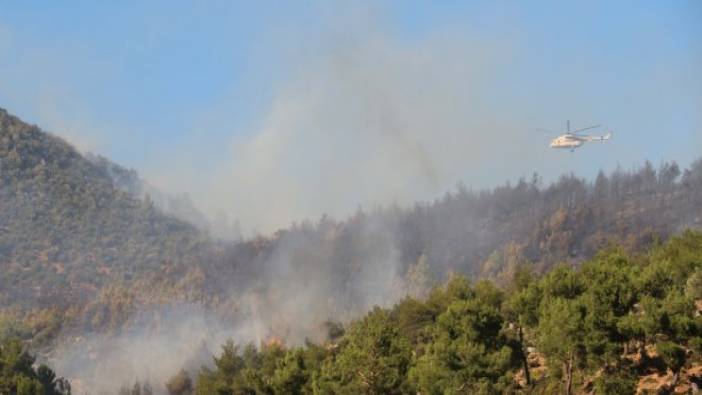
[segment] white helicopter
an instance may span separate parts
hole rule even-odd
[[[572,131],[570,129],[570,121],[567,121],[567,126],[566,133],[559,136],[551,140],[549,147],[551,148],[564,149],[568,149],[573,152],[587,142],[603,142],[611,139],[612,135],[611,131],[609,131],[604,135],[600,136],[594,135],[584,135],[578,133],[588,130],[600,127],[603,125],[596,125]],[[540,129],[540,130],[549,132],[551,131]]]

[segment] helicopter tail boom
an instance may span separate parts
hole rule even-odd
[[[587,141],[590,142],[598,142],[605,141],[611,139],[613,133],[609,132],[608,133],[602,136],[588,136]]]

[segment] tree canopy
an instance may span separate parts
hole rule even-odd
[[[214,370],[204,370],[198,375],[195,388],[200,393],[269,393],[370,394],[415,393],[430,394],[575,393],[585,389],[604,394],[634,394],[639,374],[650,371],[673,374],[670,390],[677,385],[685,367],[702,364],[702,317],[694,302],[702,303],[698,295],[689,292],[688,283],[697,276],[702,265],[702,233],[686,232],[643,253],[627,254],[620,248],[604,249],[592,259],[577,267],[562,265],[539,277],[528,263],[516,271],[511,283],[502,288],[484,280],[472,282],[462,275],[454,275],[445,285],[435,287],[423,300],[408,298],[387,309],[377,307],[358,320],[351,322],[342,336],[321,345],[286,348],[282,345],[239,348],[231,342],[225,345]],[[531,381],[519,380],[532,370],[534,357],[545,359],[545,365],[531,373]],[[658,273],[647,278],[643,273]]]

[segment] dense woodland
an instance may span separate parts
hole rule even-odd
[[[593,256],[598,249],[616,241],[633,250],[655,238],[665,238],[684,229],[702,227],[702,159],[686,170],[673,163],[662,163],[657,170],[648,162],[632,172],[620,169],[608,175],[601,172],[593,183],[570,174],[545,187],[538,175],[489,190],[471,191],[461,185],[434,202],[418,203],[412,208],[390,207],[358,212],[342,222],[326,217],[295,225],[271,235],[230,243],[218,242],[196,226],[163,213],[147,194],[136,173],[94,155],[83,156],[64,141],[0,110],[0,266],[0,300],[4,306],[22,301],[31,306],[54,306],[62,301],[69,305],[96,297],[106,284],[123,283],[130,285],[146,276],[165,283],[205,276],[203,293],[213,295],[250,281],[282,245],[294,244],[306,260],[292,265],[321,266],[330,262],[342,272],[353,262],[365,258],[367,238],[386,233],[385,242],[398,252],[402,272],[423,257],[439,280],[454,271],[474,276],[498,276],[519,259],[537,263],[542,270],[562,261],[578,262]],[[304,250],[325,251],[316,262]],[[183,203],[180,211],[192,211],[188,203]],[[351,283],[348,272],[340,283]],[[197,287],[197,281],[191,281],[188,286]]]
[[[702,234],[687,232],[642,254],[626,254],[620,247],[604,250],[578,267],[560,264],[542,276],[535,275],[532,264],[518,267],[507,287],[499,287],[489,280],[470,281],[463,275],[453,275],[445,285],[433,289],[425,299],[405,298],[389,309],[375,308],[345,328],[331,324],[327,343],[287,348],[283,343],[274,341],[260,346],[227,343],[215,361],[215,369],[203,369],[193,380],[183,371],[166,384],[171,394],[287,394],[308,393],[331,394],[464,394],[531,393],[567,394],[576,393],[621,394],[633,393],[637,388],[656,390],[663,393],[702,387]]]
[[[702,234],[689,231],[637,254],[627,254],[620,248],[610,247],[577,267],[561,264],[542,275],[535,274],[533,264],[519,265],[508,285],[499,287],[489,280],[470,281],[464,275],[453,275],[444,285],[434,287],[424,299],[405,298],[387,310],[377,307],[345,326],[328,323],[328,340],[323,343],[307,342],[303,347],[287,347],[283,341],[275,339],[259,345],[226,343],[210,368],[204,367],[194,374],[181,370],[163,385],[171,395],[210,394],[490,394],[509,393],[560,394],[583,393],[610,394],[691,392],[702,384]],[[45,366],[33,371],[30,358],[17,342],[8,342],[0,349],[3,365],[0,388],[17,389],[19,394],[63,394],[70,387]],[[139,382],[122,388],[120,395],[153,394],[152,384]],[[52,388],[50,392],[36,392],[34,388]]]
[[[184,264],[196,262],[204,249],[203,238],[193,226],[161,214],[149,200],[140,200],[116,187],[110,173],[86,159],[65,141],[41,131],[38,127],[28,125],[0,110],[0,263],[2,270],[0,277],[0,304],[5,305],[21,301],[36,305],[51,304],[59,300],[78,301],[94,295],[97,289],[107,282],[117,279],[128,280],[148,270],[176,270]]]
[[[214,369],[189,378],[186,373],[175,377],[203,393],[214,387],[237,394],[237,388],[254,388],[260,392],[280,391],[276,379],[297,381],[299,390],[343,393],[370,392],[497,392],[517,389],[515,377],[526,359],[525,347],[536,347],[549,364],[547,380],[535,380],[536,389],[561,388],[560,375],[570,376],[574,385],[603,385],[611,375],[618,383],[644,368],[625,357],[614,359],[616,352],[658,343],[673,354],[685,350],[687,363],[697,357],[690,341],[700,318],[689,317],[688,333],[678,335],[654,323],[649,329],[624,328],[619,320],[653,311],[665,315],[665,309],[689,307],[688,279],[699,265],[699,234],[689,233],[650,253],[646,250],[687,229],[702,229],[702,159],[683,170],[673,162],[599,174],[593,182],[569,174],[546,186],[537,174],[490,190],[473,191],[460,184],[442,198],[408,207],[361,209],[343,221],[327,217],[296,224],[270,235],[234,241],[219,240],[186,198],[171,198],[146,186],[135,173],[98,156],[83,155],[61,139],[0,110],[0,336],[21,339],[34,350],[49,347],[62,334],[118,332],[129,326],[134,315],[144,307],[180,302],[197,303],[233,321],[247,318],[252,302],[271,327],[266,335],[289,339],[314,339],[307,348],[286,348],[276,342],[261,348],[227,346]],[[552,351],[538,339],[540,331],[565,317],[581,317],[574,330],[601,335],[601,350],[582,338],[558,369]],[[591,278],[610,267],[631,283],[629,301],[613,315],[592,310]],[[381,343],[395,353],[386,362],[397,370],[342,373],[349,367]],[[652,296],[640,278],[655,266],[662,289]],[[563,276],[573,289],[568,295],[546,291],[553,276]],[[655,258],[686,244],[689,260],[668,268],[678,257]],[[514,297],[525,293],[532,312],[510,312]],[[299,309],[276,310],[291,300],[299,300]],[[484,336],[473,325],[485,325],[498,331]],[[418,315],[407,322],[399,318],[407,308]],[[478,366],[471,374],[460,370],[471,360]],[[665,353],[650,352],[652,360],[666,362]],[[430,367],[444,366],[449,371],[432,373]],[[375,388],[379,375],[388,381]],[[442,387],[427,387],[429,382],[444,383]],[[289,372],[279,371],[278,366],[291,366]],[[25,372],[30,381],[39,373]],[[345,324],[329,324],[329,317]],[[364,319],[350,322],[370,310]],[[490,377],[489,384],[475,377]],[[480,292],[492,292],[491,300]],[[483,323],[463,322],[475,318]]]

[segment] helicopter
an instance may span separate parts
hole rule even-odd
[[[608,131],[605,135],[600,136],[579,134],[584,131],[600,127],[603,125],[596,125],[572,131],[570,129],[570,121],[567,121],[566,133],[563,134],[551,140],[549,147],[551,148],[564,149],[568,149],[573,152],[587,142],[604,142],[612,138],[612,132]],[[540,131],[545,131],[549,132],[551,131],[540,129]]]

